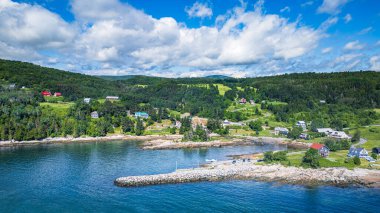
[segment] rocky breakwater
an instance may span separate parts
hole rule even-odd
[[[141,176],[133,176],[117,178],[114,182],[116,186],[127,187],[144,186],[151,185],[184,183],[206,181],[217,181],[234,179],[239,180],[245,180],[272,181],[291,184],[312,185],[329,185],[344,186],[353,185],[371,187],[380,187],[380,170],[357,169],[353,170],[342,168],[308,169],[293,167],[287,167],[279,165],[256,165],[253,163],[236,163],[234,164],[229,161],[224,163],[212,164],[202,168],[178,170],[172,173],[164,174]]]

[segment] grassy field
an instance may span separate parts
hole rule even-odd
[[[366,151],[372,151],[372,148],[376,147],[380,147],[380,127],[376,126],[371,126],[373,127],[364,127],[357,129],[360,131],[361,135],[361,137],[367,139],[368,141],[363,145],[361,146],[364,148],[368,150]],[[356,131],[356,129],[353,129],[348,132],[353,135]]]
[[[50,110],[57,114],[58,116],[62,117],[66,116],[69,112],[70,107],[71,107],[75,104],[72,102],[66,102],[56,103],[52,103],[42,102],[44,103],[40,103],[40,105],[43,109],[44,110]]]
[[[153,125],[147,127],[145,131],[144,132],[145,135],[166,135],[170,134],[169,129],[168,129],[171,125],[171,121],[169,120],[164,120],[160,123],[155,122]]]
[[[213,85],[218,87],[219,94],[223,96],[224,96],[225,92],[229,90],[231,90],[231,88],[222,84],[213,84]],[[209,88],[209,85],[207,84],[180,84],[182,85],[190,87],[196,87]]]
[[[45,96],[44,99],[48,102],[54,103],[58,102],[62,102],[64,99],[64,97],[60,96],[61,97],[49,96]]]

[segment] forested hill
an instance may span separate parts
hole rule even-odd
[[[289,103],[294,102],[306,102],[312,100],[324,100],[328,103],[333,104],[340,104],[350,106],[356,108],[376,108],[380,107],[380,72],[349,72],[327,73],[313,73],[289,74],[278,76],[268,77],[252,78],[244,79],[242,83],[243,87],[252,85],[259,90],[260,93],[264,98],[275,99]]]
[[[29,63],[15,61],[3,60],[0,59],[0,79],[10,83],[14,83],[21,87],[22,86],[29,88],[31,88],[36,91],[41,91],[46,89],[52,92],[60,92],[65,94],[66,98],[73,100],[84,97],[101,97],[105,95],[113,94],[117,95],[121,93],[120,84],[102,79],[92,76],[69,72],[40,66]]]

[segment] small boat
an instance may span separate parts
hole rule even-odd
[[[216,162],[218,160],[212,159],[206,159],[206,162]]]

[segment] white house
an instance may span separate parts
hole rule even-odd
[[[347,156],[350,157],[354,157],[356,156],[360,158],[364,158],[368,156],[368,154],[367,150],[366,150],[363,148],[359,148],[351,147]]]
[[[119,100],[119,97],[117,96],[108,96],[107,95],[106,100],[110,101],[114,101]]]
[[[222,124],[224,126],[222,127],[231,126],[241,126],[245,125],[241,122],[233,122],[227,120],[227,119],[225,120],[224,120]]]
[[[281,127],[275,127],[274,131],[275,135],[283,134],[284,135],[288,135],[289,131],[287,128]]]
[[[330,135],[334,130],[330,128],[317,128],[317,132],[320,133],[324,133],[326,135]]]
[[[296,124],[296,126],[298,126],[302,128],[304,132],[306,130],[307,126],[305,121],[298,121]]]
[[[91,100],[91,98],[84,98],[84,103],[89,104]]]
[[[95,111],[91,113],[91,118],[95,119],[99,118],[99,115],[97,111]]]
[[[346,132],[340,131],[333,131],[333,132],[329,134],[329,138],[330,137],[338,139],[349,139],[353,138],[345,133]]]

